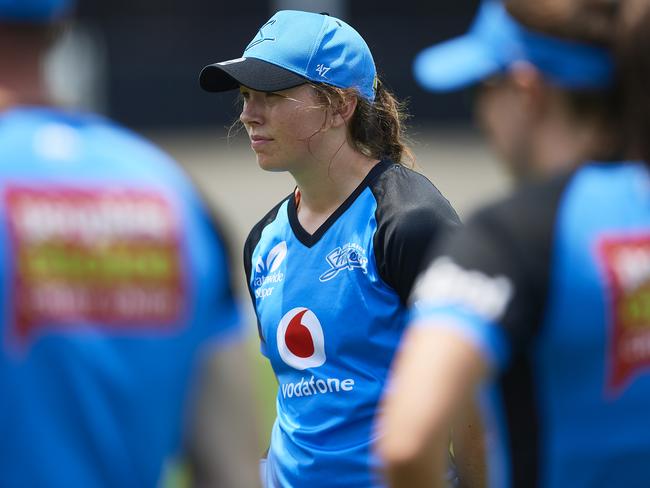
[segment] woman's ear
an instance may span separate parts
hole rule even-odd
[[[353,115],[356,109],[358,101],[357,97],[353,95],[348,95],[342,99],[340,104],[332,109],[333,110],[332,117],[332,127],[338,127],[342,125],[347,125],[347,124]]]

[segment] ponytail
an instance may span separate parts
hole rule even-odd
[[[403,104],[397,100],[381,81],[377,80],[376,95],[373,103],[357,95],[358,102],[355,112],[351,118],[348,127],[350,143],[356,150],[369,157],[377,159],[388,159],[405,166],[413,166],[415,158],[408,144],[405,134],[405,122],[408,117]],[[328,85],[314,85],[328,107],[335,106],[351,94],[357,94],[351,89],[342,89]]]

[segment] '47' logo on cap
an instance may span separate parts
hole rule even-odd
[[[327,73],[331,68],[329,67],[324,66],[323,64],[319,64],[318,66],[317,64],[316,70],[320,76],[324,78]]]
[[[366,269],[368,260],[366,256],[365,251],[359,244],[349,243],[341,247],[337,247],[326,256],[326,260],[331,267],[319,277],[320,282],[330,281],[342,271],[346,269],[351,271],[355,269],[360,269],[365,273],[368,271]]]

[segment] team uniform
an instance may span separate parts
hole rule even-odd
[[[445,239],[436,252],[436,257],[415,287],[414,317],[455,329],[475,344],[497,371],[494,381],[482,392],[487,426],[490,487],[650,487],[650,320],[647,295],[650,291],[650,180],[646,165],[633,163],[594,163],[551,181],[519,190],[515,195],[478,213],[462,231]]]
[[[271,210],[252,230],[245,244],[244,256],[246,276],[258,319],[262,353],[270,360],[278,380],[277,419],[273,428],[265,479],[267,487],[308,486],[312,488],[341,486],[351,488],[381,486],[375,474],[377,463],[370,451],[373,436],[372,423],[389,366],[407,320],[405,303],[419,268],[423,251],[436,233],[459,223],[457,215],[448,202],[425,177],[390,161],[382,161],[376,165],[353,193],[314,234],[307,233],[298,222],[295,194],[290,195]]]
[[[167,156],[145,141],[99,117],[61,112],[43,108],[18,108],[0,116],[0,248],[2,332],[0,339],[0,439],[0,485],[16,487],[151,487],[159,484],[165,460],[180,452],[184,411],[200,346],[219,343],[238,334],[238,315],[231,291],[224,246],[207,213],[186,177]]]

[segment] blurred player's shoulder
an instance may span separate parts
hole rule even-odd
[[[166,196],[182,202],[196,217],[201,216],[208,225],[218,229],[216,233],[224,240],[224,234],[210,206],[196,185],[178,162],[155,144],[136,132],[100,115],[79,111],[45,107],[20,107],[4,112],[0,118],[0,171],[4,168],[12,174],[16,172],[15,162],[20,159],[22,171],[44,178],[56,175],[58,180],[82,183],[89,178],[106,185],[128,182],[130,186],[164,189]]]
[[[628,173],[632,173],[647,172],[642,165],[633,163],[629,161],[598,161],[584,164],[578,168],[567,170],[545,179],[523,183],[510,195],[496,201],[480,210],[469,220],[468,224],[477,223],[494,226],[506,226],[514,230],[518,228],[524,231],[533,231],[546,222],[552,222],[567,193],[575,191],[578,185],[583,185],[586,180],[595,187],[607,188],[609,182]],[[604,194],[597,195],[593,194],[593,198],[603,198]]]
[[[468,221],[468,225],[490,226],[503,229],[507,229],[513,232],[525,232],[538,230],[543,222],[552,223],[559,204],[564,193],[576,174],[575,169],[561,173],[547,179],[524,183],[511,194],[495,201],[475,213]]]
[[[530,277],[536,276],[535,283],[547,283],[549,265],[552,258],[557,217],[563,198],[575,175],[574,171],[559,174],[546,180],[523,184],[512,194],[497,200],[471,215],[459,232],[446,235],[439,247],[450,253],[469,266],[481,266],[490,271],[496,262],[499,266],[510,266],[515,262],[517,269]]]
[[[83,142],[83,153],[77,154],[78,157],[93,157],[100,163],[105,159],[116,161],[140,157],[146,162],[155,160],[162,164],[173,164],[172,160],[167,154],[141,135],[100,115],[80,111],[66,110],[44,107],[20,107],[5,112],[0,119],[0,144],[11,144],[20,145],[29,142],[29,138],[38,138],[50,134],[65,137],[65,131],[69,137],[76,137]]]

